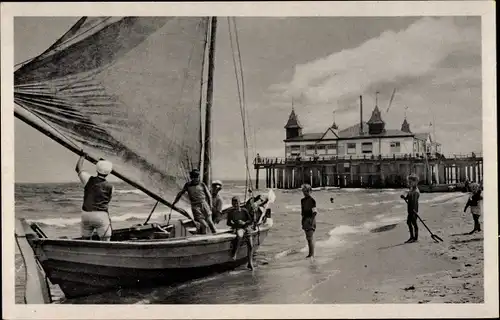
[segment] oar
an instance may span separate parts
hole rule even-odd
[[[415,210],[413,210],[414,213],[421,222],[431,235],[431,237],[436,243],[443,242],[443,239],[441,238],[437,235],[432,233],[432,232],[427,226]],[[405,199],[404,199],[407,204],[409,202]]]
[[[144,225],[146,225],[150,219],[159,202],[160,201],[157,201],[154,206],[152,210],[146,220],[143,224]]]

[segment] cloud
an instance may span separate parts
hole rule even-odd
[[[453,53],[467,51],[471,48],[476,48],[481,43],[480,30],[469,25],[459,25],[454,22],[454,18],[433,18],[427,17],[419,20],[406,29],[399,32],[388,31],[383,33],[378,37],[370,39],[358,47],[334,53],[328,56],[295,67],[295,71],[292,81],[286,86],[282,84],[276,86],[271,89],[287,88],[282,91],[283,96],[293,98],[305,100],[309,104],[319,104],[336,101],[356,96],[368,90],[376,84],[386,82],[396,82],[399,78],[418,77],[433,72],[440,62]]]
[[[408,107],[407,116],[413,131],[434,131],[447,152],[466,152],[481,149],[481,120],[481,40],[480,19],[465,17],[455,17],[433,18],[427,17],[418,20],[407,28],[398,32],[388,31],[353,48],[337,52],[297,66],[290,82],[276,84],[269,88],[270,96],[275,102],[295,100],[300,120],[306,132],[322,132],[332,121],[334,109],[336,122],[342,129],[359,121],[359,95],[363,95],[364,121],[368,121],[375,102],[375,91],[380,91],[379,104],[387,128],[399,129],[405,114],[405,106]],[[388,113],[386,111],[393,88],[397,89],[395,98]],[[430,121],[437,125],[433,128],[429,128]]]

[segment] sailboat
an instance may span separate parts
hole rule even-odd
[[[43,276],[60,287],[66,298],[74,298],[126,287],[181,281],[216,271],[234,268],[246,262],[246,248],[243,242],[235,261],[230,256],[235,235],[228,229],[221,229],[215,234],[197,234],[186,197],[175,206],[170,201],[187,180],[187,172],[194,168],[203,168],[203,182],[209,186],[211,171],[211,116],[217,21],[216,17],[83,17],[44,52],[16,70],[14,76],[14,113],[16,117],[76,154],[85,156],[92,164],[103,158],[113,162],[112,174],[169,208],[178,216],[161,223],[150,223],[114,230],[110,242],[69,238],[48,237],[39,226],[22,219],[16,219],[16,238],[27,268],[39,268],[27,273],[38,279],[27,283],[43,283]],[[270,207],[275,197],[271,189],[266,202],[259,207],[261,214],[250,234],[257,250],[273,226]],[[26,299],[27,303],[47,303],[47,297],[40,295]]]

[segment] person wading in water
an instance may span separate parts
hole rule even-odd
[[[99,160],[96,165],[97,176],[93,176],[82,169],[83,163],[85,159],[85,155],[82,150],[82,155],[77,162],[75,170],[80,180],[84,186],[84,198],[82,207],[81,228],[81,236],[85,239],[95,239],[96,235],[101,241],[110,241],[112,232],[111,221],[109,216],[108,205],[112,198],[113,190],[113,186],[105,179],[112,172],[112,163],[103,159]]]
[[[178,202],[185,192],[187,192],[190,200],[194,221],[200,224],[200,234],[206,234],[208,227],[214,235],[217,231],[213,221],[212,220],[212,213],[211,209],[212,205],[212,199],[208,188],[204,183],[200,181],[200,175],[199,170],[195,169],[190,172],[190,181],[186,183],[181,191],[177,195],[172,205],[174,205]]]
[[[314,234],[316,227],[316,220],[315,218],[317,214],[316,203],[315,199],[311,195],[312,187],[308,184],[304,184],[302,187],[302,191],[304,196],[301,200],[302,229],[304,230],[306,238],[308,245],[309,253],[306,258],[314,258],[315,248],[314,238]]]

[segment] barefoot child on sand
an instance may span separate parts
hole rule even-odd
[[[469,184],[471,195],[468,200],[464,209],[464,212],[466,212],[468,207],[470,207],[474,222],[474,229],[468,234],[472,234],[475,232],[480,232],[481,230],[479,220],[481,213],[481,208],[480,203],[483,198],[481,194],[481,189],[480,185],[476,183]]]
[[[420,193],[417,187],[418,180],[417,176],[412,174],[408,178],[409,185],[410,189],[406,195],[401,195],[401,198],[407,201],[407,210],[408,214],[407,219],[407,224],[409,228],[410,238],[404,243],[412,243],[418,241],[418,227],[417,222],[418,206],[418,202]]]
[[[316,227],[316,221],[315,219],[317,212],[315,199],[311,197],[310,192],[311,194],[312,189],[309,184],[304,184],[302,187],[302,191],[305,197],[301,199],[302,228],[305,232],[306,238],[308,245],[309,253],[306,258],[314,258],[314,234]]]

